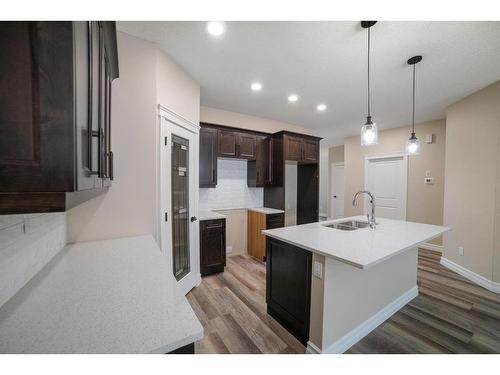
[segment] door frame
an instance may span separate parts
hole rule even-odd
[[[403,203],[403,212],[404,220],[407,220],[407,207],[408,187],[407,183],[408,177],[408,154],[404,152],[397,153],[375,154],[365,156],[364,187],[365,190],[368,190],[368,177],[369,163],[374,160],[393,159],[398,158],[402,158],[404,171],[403,172],[403,182],[404,186]],[[367,213],[368,199],[365,195],[363,211],[365,215]]]
[[[334,168],[340,166],[344,167],[344,182],[345,180],[345,162],[331,162],[330,165],[330,208],[329,206],[330,214],[330,218],[334,218],[335,214],[334,199],[333,197],[334,193],[334,183],[332,183],[334,179],[333,180],[334,172]],[[344,186],[344,202],[342,202],[344,206],[344,215],[345,213],[345,183]]]
[[[199,201],[199,132],[200,126],[190,121],[159,104],[158,107],[158,116],[159,132],[158,143],[159,169],[158,173],[160,186],[157,199],[158,215],[158,228],[160,248],[166,259],[166,265],[171,273],[173,269],[173,261],[172,263],[173,251],[171,241],[172,220],[171,201],[171,146],[171,136],[168,137],[166,145],[165,138],[168,134],[175,133],[175,128],[179,128],[192,134],[194,141],[189,147],[189,163],[190,167],[189,184],[189,194],[192,199],[193,204],[189,204],[189,217],[194,216],[199,217],[198,207]],[[185,295],[193,287],[201,283],[199,248],[199,219],[194,222],[190,222],[190,272],[178,282]],[[191,277],[192,281],[189,286],[185,286],[186,282],[181,283],[182,280],[187,281],[186,277]],[[168,220],[165,222],[165,212],[168,216]]]

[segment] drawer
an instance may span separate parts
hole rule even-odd
[[[280,213],[276,214],[268,214],[266,220],[266,229],[271,229],[280,228],[284,226],[284,213]]]

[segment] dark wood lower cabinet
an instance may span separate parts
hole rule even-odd
[[[311,289],[311,275],[312,253],[301,248],[267,237],[266,287],[266,294],[267,312],[300,341],[305,346],[309,338]]]
[[[225,219],[218,219],[216,220],[210,220],[200,221],[200,267],[201,277],[215,273],[223,272],[226,264],[226,228]]]
[[[194,342],[189,344],[184,346],[167,353],[165,354],[195,354]]]

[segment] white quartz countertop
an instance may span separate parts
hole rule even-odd
[[[247,209],[256,212],[267,214],[275,214],[284,213],[284,211],[282,210],[271,208],[262,207],[258,208],[249,208]]]
[[[225,219],[226,217],[225,215],[212,211],[199,211],[199,220],[201,221],[208,220]]]
[[[176,282],[163,255],[152,237],[148,235],[113,240],[79,243],[66,246],[48,265],[17,294],[0,309],[0,353],[165,353],[203,338],[203,329],[184,295],[175,286]]]
[[[364,228],[351,231],[345,231],[326,227],[323,225],[353,219],[363,221],[367,221],[365,216],[354,217],[286,227],[262,231],[266,235],[308,250],[352,265],[359,268],[367,268],[385,260],[397,254],[414,247],[421,243],[428,241],[450,230],[448,227],[425,224],[381,218],[377,218],[378,225],[376,229]]]

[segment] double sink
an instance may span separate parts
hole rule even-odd
[[[343,221],[341,222],[328,224],[324,224],[325,227],[342,230],[347,231],[351,231],[355,230],[369,227],[369,223],[364,221],[353,220],[349,220],[347,221]]]

